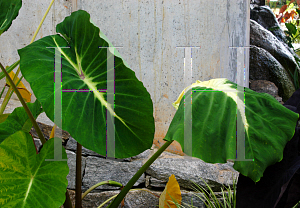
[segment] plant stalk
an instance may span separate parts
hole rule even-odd
[[[10,86],[7,92],[2,104],[0,108],[0,115],[2,115],[10,99],[13,92],[13,88],[14,87]],[[17,72],[14,76],[13,79],[14,84],[17,79],[17,75],[18,77],[20,67],[19,67]],[[16,85],[17,87],[17,84]]]
[[[15,63],[8,67],[6,71],[9,73],[20,63],[20,60],[16,61]],[[5,76],[3,72],[0,72],[0,80],[5,77]],[[1,63],[1,67],[0,65],[1,69],[5,69]]]
[[[0,94],[0,98],[1,98],[4,92],[5,88],[5,86],[4,86]],[[1,114],[0,113],[0,115],[1,115]]]
[[[99,186],[104,185],[109,185],[118,187],[122,187],[124,186],[120,183],[115,181],[107,180],[109,181],[103,181],[96,184],[91,187],[82,195],[82,199],[89,193],[93,190]]]
[[[37,29],[34,34],[30,43],[31,44],[35,39],[43,23],[51,8],[55,0],[52,0],[45,13]]]
[[[33,36],[30,42],[30,44],[34,41],[38,33],[39,32],[42,25],[52,6],[55,0],[52,0],[45,13],[41,21],[38,26],[38,27]],[[20,71],[20,67],[19,67],[15,75],[14,79],[16,78]],[[0,115],[2,114],[1,111],[3,109],[0,109]],[[21,79],[24,77],[21,77],[20,80],[21,82]],[[17,61],[19,63],[20,61],[21,60]],[[5,104],[5,106],[4,109],[6,106]]]
[[[52,6],[55,0],[52,0],[45,13],[41,21],[30,42],[30,44],[34,41],[38,33],[39,32],[42,25]],[[2,104],[0,110],[0,115],[3,114],[4,111],[9,100],[8,98],[10,93],[12,89],[11,87],[10,87]],[[19,67],[14,77],[14,82],[15,80],[20,71],[20,67]],[[13,67],[14,69],[16,65],[19,64],[20,60],[17,61],[17,62],[13,64],[15,66]],[[2,64],[1,63],[1,66],[2,72],[4,68]],[[20,82],[22,78],[21,76],[20,80]],[[9,71],[10,72],[12,69]],[[4,77],[0,78],[1,79]],[[0,75],[1,77],[1,73]]]
[[[148,168],[161,154],[173,141],[166,141],[164,145],[157,150],[150,159],[148,159],[146,163],[142,166],[130,180],[127,184],[113,201],[107,208],[117,208],[123,199],[129,191],[131,188],[141,176]]]
[[[0,108],[0,115],[2,115],[10,98],[12,94],[12,93],[9,94],[8,92],[9,92],[11,88],[10,86],[9,89],[3,101]],[[7,70],[4,67],[0,62],[0,68],[3,70],[5,70],[9,73],[18,65],[20,61],[18,61],[16,62],[7,68]],[[0,80],[5,77],[5,75],[2,71],[0,74]],[[1,93],[0,98],[1,98],[5,88],[5,85]],[[9,98],[7,100],[7,95],[9,95]],[[19,82],[15,85],[17,86]],[[12,90],[11,93],[12,91],[13,92]]]
[[[0,62],[0,66],[3,72],[8,80],[10,84],[13,88],[19,99],[21,103],[29,117],[29,118],[31,121],[43,145],[46,143],[46,140],[43,135],[36,121],[27,105],[17,88],[13,81],[10,77],[6,70],[5,69]]]
[[[81,188],[82,184],[81,174],[82,154],[82,145],[77,142],[76,160],[76,180],[75,189],[76,193],[75,194],[75,208],[82,208],[82,192]]]

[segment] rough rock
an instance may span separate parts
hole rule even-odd
[[[34,138],[34,142],[37,150],[39,150],[42,145],[41,141],[39,140],[41,139],[38,139]]]
[[[280,40],[277,39],[271,32],[267,30],[255,21],[254,20],[250,20],[250,29],[251,33],[250,38],[250,44],[253,45],[260,47],[268,51],[275,58],[280,62],[282,66],[287,67],[293,71],[296,67],[297,68],[299,72],[299,68],[293,55]]]
[[[187,189],[192,190],[193,183],[191,181],[205,187],[205,183],[200,179],[200,177],[211,187],[213,191],[220,191],[224,184],[226,186],[233,186],[232,173],[235,179],[238,175],[238,172],[233,169],[233,163],[229,162],[225,164],[220,164],[218,163],[214,164],[206,163],[200,159],[196,159],[172,158],[162,158],[157,160],[146,170],[146,174],[150,176],[149,186],[154,187],[163,187],[169,179],[170,173],[175,175],[176,179],[181,187]]]
[[[278,101],[283,105],[282,98],[278,96],[278,89],[276,85],[272,82],[265,80],[250,80],[250,89],[257,92],[262,93],[267,93],[273,96]]]
[[[273,96],[274,97],[278,96],[278,89],[275,84],[269,81],[263,80],[252,80],[250,84],[250,88],[255,91],[261,93],[267,93]]]
[[[256,5],[260,6],[265,5],[265,0],[251,0],[250,3],[250,5]]]
[[[194,196],[191,192],[193,184],[191,180],[207,189],[206,185],[200,178],[201,176],[208,185],[215,191],[220,191],[222,186],[232,186],[232,173],[235,179],[238,173],[232,167],[233,163],[229,162],[225,164],[212,164],[206,163],[199,159],[174,154],[167,152],[163,152],[159,157],[146,171],[140,178],[134,186],[136,188],[146,188],[151,191],[157,191],[156,195],[160,195],[164,188],[170,176],[174,174],[180,186],[184,202],[191,205],[191,198],[193,198],[193,204],[198,207],[204,207],[200,199]],[[96,156],[86,156],[82,156],[82,191],[85,191],[92,186],[102,181],[113,180],[122,183],[124,186],[138,170],[158,149],[152,148],[134,157],[129,161],[121,161],[112,160]],[[88,194],[83,201],[83,207],[96,207],[113,195],[117,193],[119,188],[105,185],[93,189],[92,193]],[[126,198],[125,203],[125,207],[157,207],[158,203],[158,198],[144,191],[136,191],[129,194]],[[68,177],[69,184],[68,189],[74,189],[75,187],[75,153],[71,151],[67,150],[68,159],[68,163],[70,170]]]
[[[77,141],[73,138],[71,137],[70,136],[66,145],[66,149],[72,151],[76,153],[77,149]],[[106,157],[95,152],[84,147],[82,147],[82,155],[85,156],[94,156],[103,158],[107,158]],[[131,161],[131,158],[125,158],[123,159],[114,159],[117,161]]]
[[[124,208],[157,208],[159,203],[159,197],[162,192],[154,191],[150,191],[154,194],[152,194],[146,191],[138,190],[133,190],[128,193],[124,201]],[[107,192],[95,193],[89,193],[82,201],[82,207],[87,208],[93,208],[97,207],[105,201],[111,197],[119,193],[121,191],[105,191]],[[187,205],[185,204],[191,205],[191,199],[194,207],[200,208],[204,208],[206,207],[199,197],[195,196],[195,193],[188,191],[181,191],[182,195],[182,205]],[[75,192],[69,189],[69,194],[74,207],[75,204]],[[218,199],[222,197],[222,193],[215,193]],[[203,197],[203,194],[197,192],[196,195]],[[120,204],[118,208],[122,208]],[[111,201],[106,204],[108,205]]]
[[[250,19],[254,20],[255,21],[263,27],[271,32],[276,38],[285,43],[287,43],[286,35],[284,33],[280,28],[280,26],[274,14],[270,8],[271,7],[265,6],[255,6],[257,7],[252,7],[254,8],[250,10]]]
[[[249,79],[255,80],[259,79],[260,80],[264,79],[273,82],[277,86],[279,90],[278,95],[285,101],[292,95],[295,90],[292,79],[289,74],[289,70],[292,74],[296,68],[300,73],[300,70],[292,53],[286,48],[284,44],[280,41],[269,31],[264,28],[256,22],[250,19],[250,44],[254,46],[250,50],[250,60]],[[255,72],[255,70],[259,70],[259,72]],[[265,77],[257,77],[259,75]]]
[[[75,189],[76,169],[76,154],[74,152],[66,150],[67,155],[68,159],[69,173],[67,177],[68,181],[68,189]],[[84,157],[82,157],[82,162],[81,173],[82,177],[85,169],[86,162],[86,158]]]
[[[294,85],[289,76],[287,72],[281,64],[267,51],[265,49],[254,46],[250,48],[250,70],[249,79],[252,80],[267,80],[273,82],[278,88],[278,93],[281,97],[285,95],[285,100],[287,95],[291,94],[295,89]]]
[[[128,182],[134,175],[142,166],[142,161],[138,160],[131,162],[120,162],[116,161],[92,156],[88,156],[86,159],[86,164],[85,173],[82,180],[83,184],[83,189],[86,190],[92,186],[102,181],[112,180],[120,183],[126,185]],[[114,189],[118,189],[118,187],[114,187],[106,185],[95,188],[99,190],[107,189],[105,190]],[[143,183],[145,183],[145,175],[143,174],[134,186],[138,186]]]

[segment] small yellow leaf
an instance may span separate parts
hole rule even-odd
[[[174,175],[172,174],[169,178],[169,180],[165,188],[160,197],[159,202],[159,208],[176,208],[176,206],[174,202],[172,201],[174,200],[175,201],[179,204],[181,205],[181,201],[182,199],[180,189],[180,187]],[[171,199],[173,198],[173,200]]]
[[[55,123],[54,125],[51,132],[49,139],[50,139],[54,138],[55,132],[57,126]]]
[[[17,87],[21,95],[25,101],[26,102],[30,102],[31,100],[31,94],[26,88],[22,82],[21,80]],[[15,75],[13,71],[12,70],[9,74],[11,78],[12,79],[13,79]],[[17,77],[14,83],[16,84],[19,80],[19,78]],[[6,79],[7,86],[10,86],[9,83],[10,82]]]

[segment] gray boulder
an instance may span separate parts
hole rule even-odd
[[[287,44],[287,41],[285,33],[280,29],[280,26],[274,14],[270,8],[271,7],[265,6],[255,6],[257,7],[252,7],[254,8],[250,10],[250,19],[254,20],[255,21],[263,27],[268,30],[279,40]]]
[[[237,178],[238,172],[232,168],[233,164],[232,162],[228,162],[225,164],[220,164],[218,163],[214,164],[206,163],[201,160],[196,158],[192,159],[186,159],[183,157],[181,158],[164,158],[158,159],[146,170],[146,174],[150,176],[148,178],[149,182],[148,183],[150,187],[164,187],[169,178],[171,174],[174,174],[177,181],[182,188],[189,190],[193,190],[194,182],[206,188],[205,184],[200,178],[200,177],[211,187],[213,191],[221,191],[222,186],[233,186],[233,182],[232,177]]]
[[[266,80],[250,80],[250,89],[257,92],[262,93],[267,93],[273,96],[278,101],[283,105],[282,98],[278,96],[278,89],[274,83]]]
[[[75,152],[77,151],[77,142],[74,138],[70,137],[69,138],[66,144],[65,148],[68,150]],[[97,153],[82,146],[82,155],[85,156],[94,156],[103,158],[107,158],[106,157]],[[130,158],[126,158],[122,159],[114,159],[117,161],[129,161],[132,159]]]
[[[265,5],[265,0],[251,0],[250,3],[250,5],[253,5],[258,6],[256,5],[260,6]]]
[[[157,208],[159,203],[159,197],[162,193],[158,191],[151,191],[151,194],[147,191],[137,190],[133,190],[128,193],[125,198],[124,203],[124,208]],[[107,191],[99,193],[89,193],[82,201],[82,207],[87,208],[93,208],[97,207],[111,197],[119,193],[121,191]],[[202,208],[206,207],[199,197],[195,196],[195,193],[188,191],[181,191],[182,197],[182,205],[187,205],[185,204],[191,205],[191,199],[194,207]],[[75,192],[69,189],[69,193],[72,203],[73,201],[73,206],[75,205],[74,200],[75,202]],[[197,195],[203,197],[203,194],[197,192]],[[216,193],[217,197],[221,198],[220,193]],[[105,207],[112,201],[110,201],[103,207]],[[117,208],[121,208],[120,204]]]
[[[86,190],[92,186],[102,181],[112,180],[120,183],[125,186],[128,182],[134,175],[142,166],[142,161],[138,160],[131,162],[121,162],[92,156],[88,156],[86,159],[85,173],[82,180],[83,186],[83,190]],[[98,190],[107,190],[112,189],[110,190],[118,189],[118,187],[114,187],[105,185],[95,188]],[[135,186],[139,186],[140,184],[145,183],[145,178],[144,173],[136,183]]]
[[[76,169],[76,154],[74,152],[66,150],[67,155],[68,159],[69,173],[67,177],[68,181],[68,189],[75,189]],[[83,176],[83,175],[85,168],[86,162],[86,158],[84,157],[82,157],[82,161],[81,174],[82,178]]]
[[[286,67],[292,70],[293,72],[296,67],[298,71],[300,69],[299,68],[293,55],[280,40],[277,39],[271,32],[267,30],[255,21],[254,20],[250,20],[250,44],[253,45],[260,47],[266,50],[280,62],[282,66]]]
[[[278,60],[271,55],[268,51],[262,48],[253,45],[250,49],[250,67],[249,80],[267,80],[273,82],[278,88],[278,93],[280,97],[282,97],[285,102],[291,95],[295,90],[293,82],[288,73]]]
[[[300,68],[298,66],[293,54],[292,54],[288,48],[269,31],[253,20],[250,20],[250,44],[253,46],[257,46],[250,49],[250,61],[249,78],[253,80],[262,79],[270,81],[275,83],[279,90],[279,95],[285,102],[292,95],[295,90],[291,76],[289,75],[289,71],[294,74],[294,70],[298,70],[298,74],[300,72]],[[264,78],[260,77],[258,79],[258,73],[261,76],[265,76]]]
[[[237,177],[238,172],[233,169],[233,163],[229,162],[225,164],[212,164],[206,163],[199,159],[174,154],[167,152],[163,152],[159,157],[146,171],[135,184],[134,187],[142,188],[152,192],[159,196],[162,192],[170,176],[174,174],[180,186],[182,195],[182,201],[190,205],[193,199],[193,205],[199,207],[205,207],[202,201],[191,192],[193,184],[191,180],[208,190],[206,186],[200,178],[201,176],[207,184],[208,183],[214,191],[219,192],[222,186],[232,186],[232,176]],[[157,149],[149,149],[134,157],[129,161],[119,161],[106,159],[98,156],[89,156],[89,152],[85,152],[86,156],[82,156],[82,190],[85,191],[92,186],[102,181],[113,180],[125,185],[147,160],[154,154]],[[96,207],[112,196],[118,193],[120,188],[104,185],[95,189],[83,199],[83,207]],[[128,194],[125,201],[125,207],[131,208],[140,207],[157,207],[158,203],[158,198],[145,191],[133,191]],[[75,189],[75,169],[76,165],[74,152],[67,150],[68,160],[68,164],[70,169],[70,173],[67,178],[69,182],[68,189]]]

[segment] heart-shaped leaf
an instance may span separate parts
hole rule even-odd
[[[115,143],[115,158],[124,158],[136,155],[151,147],[153,142],[154,132],[153,104],[149,94],[144,86],[136,77],[134,72],[128,68],[126,63],[115,53],[114,60],[115,76],[114,89],[115,103],[108,103],[107,98],[107,71],[113,70],[113,68],[107,69],[107,56],[111,57],[112,54],[107,55],[107,47],[111,45],[99,36],[100,30],[90,22],[90,15],[84,11],[80,10],[74,12],[61,23],[57,25],[56,31],[62,35],[47,36],[19,50],[21,71],[24,77],[30,84],[32,90],[37,98],[41,103],[48,117],[54,122],[54,89],[53,85],[54,75],[54,59],[55,49],[46,47],[58,47],[61,54],[62,62],[62,89],[64,90],[62,94],[62,126],[57,125],[64,130],[68,131],[72,137],[85,147],[94,151],[102,155],[106,155],[106,138],[107,116],[114,115]],[[114,51],[111,47],[110,51]]]
[[[13,20],[18,16],[18,13],[22,5],[22,1],[20,0],[0,0],[0,35],[4,32],[8,30],[8,29],[11,25]]]
[[[59,207],[65,202],[65,194],[68,183],[67,176],[69,171],[68,166],[66,161],[46,161],[46,159],[54,159],[54,140],[52,139],[47,141],[43,146],[40,153],[36,155],[36,150],[31,135],[22,131],[19,131],[4,140],[0,145],[0,207],[5,208],[50,208]],[[62,150],[62,157],[66,159],[67,157],[64,147]]]
[[[185,89],[186,94],[190,96],[192,91],[192,111],[184,112],[184,90],[173,105],[178,109],[171,123],[165,138],[168,141],[175,140],[179,142],[184,151],[184,113],[192,119],[192,156],[199,158],[206,162],[213,163],[226,163],[227,159],[236,159],[236,124],[237,116],[244,122],[245,132],[245,159],[254,159],[254,161],[235,161],[233,168],[242,174],[249,177],[256,182],[261,178],[265,169],[270,165],[282,160],[283,154],[283,150],[286,144],[293,136],[295,132],[295,125],[299,115],[282,106],[277,100],[270,95],[265,93],[258,93],[253,91],[248,88],[244,89],[244,100],[237,98],[237,93],[232,91],[237,89],[237,84],[223,78],[221,79],[214,79],[203,82],[198,81]],[[242,112],[245,110],[244,117]]]
[[[21,130],[28,133],[31,130],[32,124],[24,108],[22,107],[18,107],[10,114],[4,122],[0,123],[0,144],[8,137],[17,132]],[[27,103],[28,107],[36,120],[39,114],[43,112],[43,110],[39,101],[37,100],[36,99],[35,103]]]

